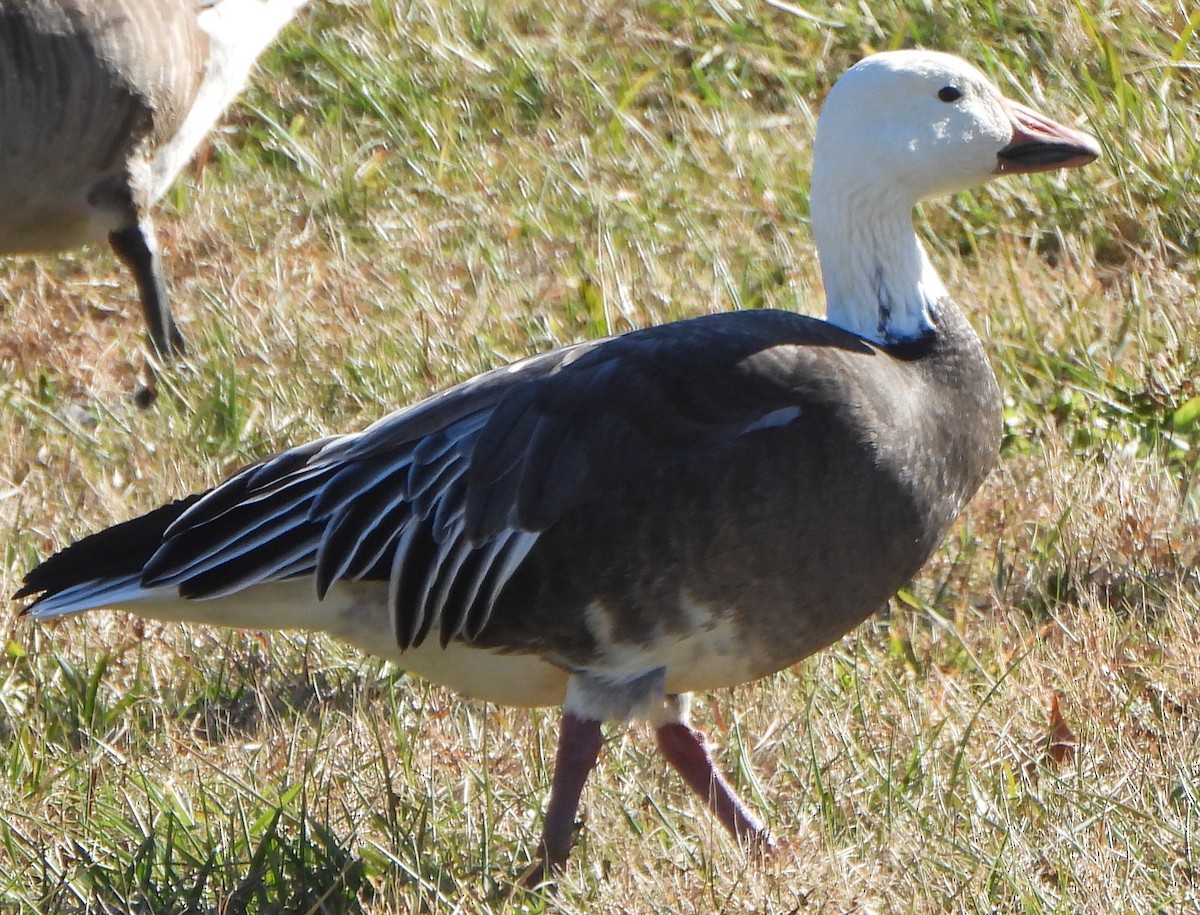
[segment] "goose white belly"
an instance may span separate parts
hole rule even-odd
[[[618,639],[603,604],[591,603],[584,616],[585,624],[600,647],[598,662],[588,666],[588,674],[619,682],[632,680],[658,669],[666,670],[665,688],[669,694],[735,686],[772,672],[757,669],[755,652],[749,650],[746,640],[738,631],[730,614],[694,600],[685,592],[679,595],[677,606],[683,613],[685,624],[682,631],[661,629],[649,638],[633,641]]]
[[[298,629],[324,632],[371,655],[383,658],[412,673],[474,698],[520,707],[562,705],[570,672],[536,655],[500,651],[455,640],[443,649],[434,631],[420,646],[401,651],[395,637],[384,582],[340,582],[331,588],[323,601],[315,601],[311,579],[265,584],[222,598],[180,601],[172,589],[146,593],[138,600],[115,602],[114,607],[158,619],[242,628]],[[687,610],[688,632],[663,632],[641,643],[615,640],[602,606],[593,603],[581,619],[601,647],[584,672],[616,683],[635,679],[660,668],[666,671],[666,690],[671,693],[726,687],[752,680],[770,671],[759,671],[728,616],[682,597],[681,606]]]
[[[449,687],[464,695],[508,706],[531,707],[562,705],[565,700],[568,678],[568,672],[533,655],[512,654],[472,647],[466,643],[453,642],[443,649],[436,639],[429,639],[420,646],[401,652],[397,649],[390,657],[397,665],[432,682]]]
[[[459,641],[442,648],[435,632],[419,646],[401,651],[395,637],[390,612],[386,606],[387,585],[375,582],[341,582],[332,587],[323,601],[316,602],[312,580],[303,579],[257,586],[230,596],[215,599],[179,600],[173,589],[150,593],[135,601],[114,603],[113,607],[157,619],[241,628],[296,629],[324,632],[368,654],[390,661],[405,670],[474,698],[520,707],[561,705],[565,698],[568,672],[538,657],[473,647]]]

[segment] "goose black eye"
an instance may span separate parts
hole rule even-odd
[[[956,87],[952,86],[946,86],[939,90],[937,94],[939,99],[945,102],[950,103],[958,100],[962,95],[962,91]]]

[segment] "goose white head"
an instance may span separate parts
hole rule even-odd
[[[869,56],[847,71],[830,91],[819,119],[814,151],[811,218],[822,266],[829,321],[879,343],[892,343],[918,339],[934,330],[934,312],[947,293],[913,231],[910,212],[919,200],[979,186],[996,175],[1040,171],[1087,164],[1101,153],[1093,137],[1055,122],[1003,96],[997,87],[979,70],[953,55],[924,51],[894,51]]]

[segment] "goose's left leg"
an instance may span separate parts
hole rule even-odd
[[[688,704],[686,696],[668,696],[664,708],[664,722],[656,724],[655,731],[659,749],[692,789],[704,800],[717,818],[736,839],[769,849],[773,842],[766,827],[737,796],[728,782],[715,768],[704,734],[691,726],[688,720]]]

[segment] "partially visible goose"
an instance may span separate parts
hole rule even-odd
[[[981,344],[949,297],[912,230],[911,210],[919,199],[981,184],[994,175],[1083,165],[1100,154],[1095,140],[1004,98],[982,73],[954,56],[907,50],[868,57],[838,80],[819,119],[811,209],[828,295],[829,321],[778,311],[751,311],[699,317],[549,352],[480,376],[385,418],[361,433],[323,439],[245,468],[222,485],[84,539],[33,569],[18,597],[39,595],[28,609],[39,619],[105,606],[163,619],[244,627],[320,629],[465,694],[516,706],[566,705],[540,854],[551,870],[567,860],[581,790],[601,747],[601,721],[644,717],[654,725],[660,749],[736,837],[767,844],[769,833],[714,770],[703,736],[688,723],[686,692],[748,682],[785,668],[840,637],[877,609],[920,568],[996,461],[1000,429],[1000,394]]]
[[[152,345],[161,358],[183,351],[183,338],[171,314],[150,212],[222,112],[240,91],[256,58],[307,0],[1,0],[0,5],[0,254],[54,252],[106,239],[136,278]]]

